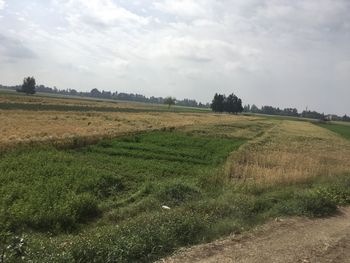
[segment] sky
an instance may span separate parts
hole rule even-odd
[[[171,96],[196,99],[203,102],[210,102],[215,92],[229,94],[233,92],[242,99],[244,104],[269,105],[283,107],[296,107],[300,110],[308,109],[343,115],[350,113],[350,0],[130,0],[0,0],[0,83],[6,85],[20,84],[25,76],[35,76],[37,83],[53,87],[86,91],[96,88],[103,90],[143,94],[147,96]]]

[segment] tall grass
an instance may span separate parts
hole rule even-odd
[[[252,141],[239,151],[233,155],[227,166],[228,173],[232,178],[248,180],[253,179],[268,184],[282,183],[287,184],[294,183],[323,175],[336,175],[345,173],[350,171],[350,143],[333,133],[307,122],[285,121],[276,121],[275,126],[268,131],[265,135]]]
[[[77,235],[63,235],[49,240],[42,235],[31,236],[27,241],[30,245],[27,250],[26,257],[42,262],[151,262],[172,252],[177,248],[211,240],[233,232],[239,233],[248,229],[271,218],[294,215],[315,217],[328,216],[337,212],[337,205],[350,204],[350,175],[345,175],[334,178],[321,177],[316,180],[305,182],[282,188],[278,187],[263,187],[257,184],[248,184],[231,186],[213,196],[202,196],[191,201],[187,200],[183,205],[175,206],[169,211],[160,209],[150,212],[139,213],[117,224],[106,224],[92,228],[88,228]]]

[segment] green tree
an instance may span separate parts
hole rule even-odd
[[[254,103],[251,107],[250,111],[253,113],[259,113],[260,111],[260,110]]]
[[[223,112],[224,110],[225,96],[217,93],[214,96],[213,101],[212,99],[211,109],[215,112]]]
[[[16,91],[20,92],[23,92],[27,94],[35,94],[36,92],[36,82],[34,77],[26,77],[28,78],[24,78],[23,83],[20,89]]]
[[[233,114],[239,113],[243,111],[242,100],[232,93],[227,98],[225,95],[217,94],[217,92],[214,96],[211,106],[212,110],[215,112],[222,112],[235,113]]]
[[[227,112],[236,114],[242,112],[243,110],[242,101],[237,96],[232,93],[226,99],[224,103],[224,110]]]
[[[169,109],[173,104],[174,106],[176,102],[176,98],[169,96],[170,97],[166,97],[164,100],[164,104],[167,104]]]
[[[91,90],[90,93],[92,97],[101,97],[101,92],[97,89],[95,88]]]

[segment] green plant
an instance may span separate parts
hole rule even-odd
[[[309,216],[318,217],[327,216],[331,215],[335,213],[337,209],[336,202],[333,200],[327,195],[317,189],[313,189],[305,193],[304,195],[300,196],[300,201],[299,199],[300,206],[302,213]]]

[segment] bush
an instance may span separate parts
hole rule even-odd
[[[337,206],[335,201],[323,192],[318,189],[314,189],[316,190],[310,190],[304,194],[299,197],[299,201],[300,207],[302,213],[308,216],[317,217],[328,216],[334,214],[337,210]]]

